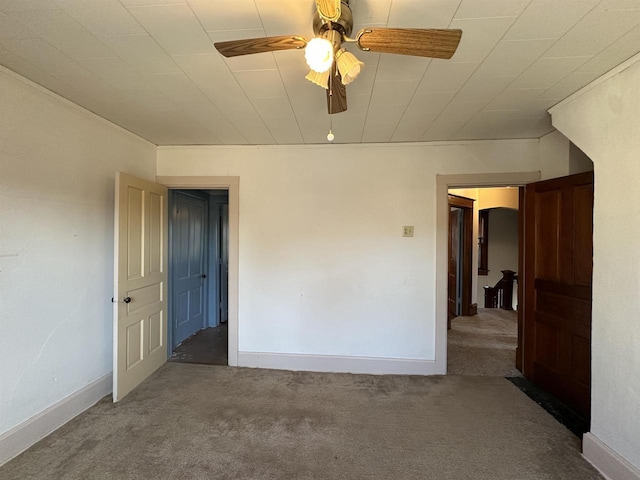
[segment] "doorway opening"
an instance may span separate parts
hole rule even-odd
[[[451,188],[448,192],[449,211],[448,318],[447,348],[448,354],[448,374],[483,375],[509,377],[522,376],[516,365],[518,339],[517,300],[517,285],[519,266],[518,220],[519,216],[519,189],[508,187],[483,187],[479,188]]]
[[[217,190],[171,189],[169,193],[169,266],[168,338],[169,361],[215,365],[229,365],[228,333],[229,301],[229,196],[228,190]]]
[[[497,295],[489,281],[483,290],[493,312],[506,313],[510,304],[517,309],[515,360],[513,364],[524,376],[503,375],[578,436],[589,430],[591,314],[593,171],[541,181],[526,181],[527,174],[504,174],[502,185],[524,185],[518,192],[518,268],[514,271],[502,271],[502,283],[517,282],[518,286],[511,299],[506,292]],[[488,186],[501,180],[490,175],[452,175],[438,180],[438,221],[441,228],[438,238],[439,251],[445,253],[447,227],[445,201],[450,188],[465,186],[464,190],[477,190],[473,186]],[[451,364],[455,360],[456,339],[454,330],[447,332],[444,321],[447,297],[445,278],[446,263],[442,260],[438,275],[442,286],[438,293],[439,331],[443,335],[437,345],[445,354],[449,373],[457,373]],[[482,256],[488,254],[491,262],[491,248],[483,250],[482,242],[495,240],[492,226],[501,211],[496,208],[483,215],[477,212],[478,264],[478,275],[492,267],[482,263]],[[466,371],[466,375],[500,375],[496,373]],[[484,303],[482,296],[475,290],[477,299]],[[478,335],[485,343],[487,335]],[[478,317],[484,312],[480,306]],[[452,326],[455,331],[455,317]]]

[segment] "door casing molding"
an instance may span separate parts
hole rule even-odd
[[[229,190],[229,259],[228,306],[229,310],[228,329],[228,365],[233,366],[238,366],[238,352],[239,346],[238,342],[239,322],[238,312],[239,308],[239,185],[240,177],[236,176],[156,176],[156,182],[166,186],[171,189],[208,189]]]
[[[435,359],[437,374],[447,374],[447,331],[448,297],[447,291],[448,285],[448,232],[449,204],[448,189],[457,187],[464,188],[514,186],[519,186],[541,180],[541,172],[530,172],[436,175],[436,280]]]

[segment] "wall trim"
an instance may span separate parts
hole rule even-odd
[[[103,398],[112,392],[112,374],[109,373],[71,394],[15,427],[0,435],[0,466],[18,455],[71,420],[75,417],[94,405]]]
[[[437,185],[445,185],[449,188],[469,188],[492,187],[520,186],[541,180],[541,171],[535,172],[492,173],[474,174],[440,174],[436,175],[436,181]]]
[[[229,214],[229,225],[228,292],[228,365],[233,366],[238,366],[239,308],[239,196],[240,176],[156,176],[156,182],[166,186],[171,189],[217,189],[228,190]]]
[[[431,360],[395,358],[348,356],[274,353],[260,352],[238,352],[238,366],[254,368],[279,369],[284,370],[343,373],[376,374],[431,375],[438,374],[435,361]]]
[[[271,149],[284,150],[315,149],[335,149],[336,147],[353,149],[372,148],[412,148],[467,145],[500,144],[506,144],[539,143],[539,138],[516,138],[514,139],[492,139],[470,140],[430,141],[383,143],[360,143],[290,144],[230,145],[221,144],[217,145],[206,144],[164,145],[159,145],[158,150],[224,150],[228,149],[239,150],[256,150]]]
[[[640,470],[635,467],[622,457],[611,449],[603,442],[590,432],[583,435],[583,456],[598,470],[608,479],[613,480],[640,480]]]
[[[605,82],[614,77],[639,62],[640,62],[640,54],[636,54],[625,61],[584,86],[580,89],[572,94],[551,107],[546,111],[553,116],[556,110],[560,109]]]

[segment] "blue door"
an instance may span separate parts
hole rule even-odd
[[[172,220],[172,256],[173,260],[172,271],[172,348],[207,325],[206,311],[207,291],[207,258],[206,253],[207,201],[196,193],[177,191],[173,197]]]

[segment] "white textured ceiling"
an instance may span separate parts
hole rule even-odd
[[[329,124],[324,90],[304,79],[307,69],[302,52],[293,50],[225,59],[213,48],[214,41],[289,34],[311,37],[312,0],[0,0],[0,64],[158,145],[183,144],[279,144],[324,143]],[[365,53],[349,47],[366,64],[363,72],[347,89],[349,111],[332,116],[336,142],[354,143],[539,137],[552,130],[546,109],[640,51],[640,0],[351,0],[356,31],[364,26],[438,28],[459,28],[464,31],[459,49],[451,60],[435,60],[397,55]]]

